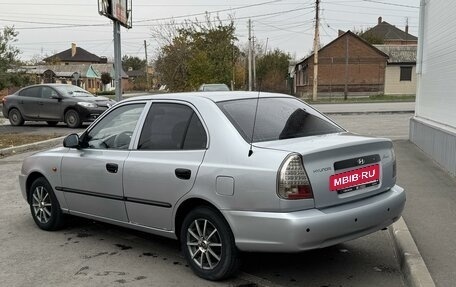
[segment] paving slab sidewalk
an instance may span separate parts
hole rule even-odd
[[[394,141],[398,167],[398,184],[405,188],[407,192],[407,202],[403,217],[430,272],[436,286],[455,286],[456,276],[456,180],[443,170],[412,143],[405,141]]]

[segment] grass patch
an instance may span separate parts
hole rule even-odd
[[[349,96],[345,101],[343,97],[322,97],[315,101],[311,99],[307,99],[303,98],[306,102],[315,104],[322,103],[365,103],[388,102],[415,102],[415,95],[373,95],[371,96],[361,96],[351,97]]]
[[[29,135],[11,133],[12,134],[1,134],[0,137],[0,149],[14,147],[26,144],[37,142],[54,138],[61,136],[59,135],[54,134],[42,135]]]

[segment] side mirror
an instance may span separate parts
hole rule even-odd
[[[59,95],[53,95],[49,98],[53,99],[57,99],[58,101],[62,100],[62,97]]]
[[[66,137],[65,138],[63,142],[63,146],[69,148],[76,148],[80,147],[79,141],[79,137],[78,134],[73,133],[75,134],[71,134]]]

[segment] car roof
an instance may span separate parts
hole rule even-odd
[[[196,98],[200,99],[203,98],[211,101],[216,103],[219,102],[234,100],[248,99],[260,97],[261,98],[281,97],[288,98],[295,98],[295,97],[288,95],[276,93],[257,92],[241,91],[214,91],[212,92],[194,92],[172,93],[149,95],[142,96],[129,98],[125,101],[144,100],[151,100],[155,99],[160,100],[187,100],[191,101]]]

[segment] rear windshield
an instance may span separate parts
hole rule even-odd
[[[261,98],[258,102],[258,108],[253,138],[253,142],[271,141],[292,138],[304,137],[342,132],[345,131],[314,110],[297,99],[289,98]],[[257,99],[243,99],[220,102],[216,103],[247,142],[251,141]]]

